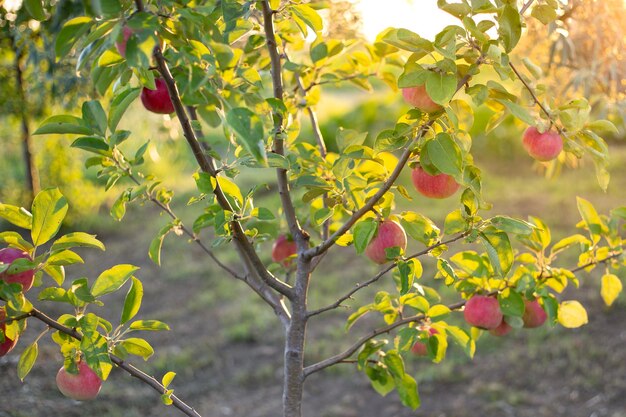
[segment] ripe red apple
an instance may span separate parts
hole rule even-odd
[[[18,283],[22,285],[24,293],[32,287],[34,280],[34,270],[26,270],[26,271],[14,274],[10,274],[6,271],[0,274],[0,279],[8,283]],[[18,259],[24,259],[33,260],[24,250],[13,248],[5,248],[0,250],[0,263],[9,264]]]
[[[500,309],[499,303],[497,299],[493,297],[480,295],[475,295],[467,301],[464,311],[464,315],[466,322],[473,326],[487,330],[495,329],[502,323],[503,315]]]
[[[124,26],[122,30],[122,39],[120,40],[115,43],[117,49],[119,53],[122,57],[125,57],[126,50],[126,46],[129,38],[130,38],[133,33],[133,30],[126,26]]]
[[[273,245],[272,252],[272,261],[280,263],[287,268],[293,260],[289,258],[297,253],[297,244],[292,238],[285,235],[280,235],[276,240]]]
[[[498,327],[495,328],[490,330],[490,334],[497,336],[503,336],[509,333],[512,329],[512,327],[503,319]]]
[[[426,356],[428,355],[428,351],[426,343],[423,341],[417,340],[411,349],[411,352],[418,356]],[[429,328],[428,331],[429,331],[429,335],[433,335],[438,333],[438,331],[437,330],[433,328]]]
[[[0,357],[4,356],[12,350],[16,344],[18,339],[17,337],[13,340],[8,338],[5,333],[4,337],[4,341],[0,343]],[[0,322],[6,318],[6,311],[4,307],[0,307]],[[4,334],[6,327],[6,323],[0,323],[0,331]]]
[[[547,314],[537,300],[524,300],[525,310],[522,318],[525,328],[534,328],[542,326],[547,319]]]
[[[57,373],[56,380],[57,386],[63,395],[72,399],[82,401],[94,399],[98,394],[101,388],[102,381],[98,376],[86,363],[81,360],[77,363],[78,370],[78,374],[71,374],[62,366]]]
[[[412,171],[412,181],[417,191],[427,197],[441,199],[446,198],[454,194],[458,190],[460,186],[451,175],[443,174],[431,175],[426,172],[418,165]]]
[[[377,234],[370,242],[365,250],[365,254],[373,261],[379,264],[383,264],[388,262],[385,249],[395,247],[399,247],[404,251],[407,245],[407,236],[402,226],[397,222],[390,220],[384,220],[379,224]]]
[[[152,90],[145,87],[142,89],[141,96],[141,100],[145,108],[150,111],[159,114],[169,114],[174,112],[175,110],[168,91],[165,81],[161,78],[155,78],[156,90]]]
[[[413,87],[403,88],[402,91],[403,96],[406,102],[417,108],[422,111],[428,113],[432,113],[441,110],[442,106],[434,102],[427,93],[425,85],[421,85]]]
[[[550,130],[543,133],[540,133],[536,127],[532,126],[525,131],[523,138],[523,146],[530,155],[537,160],[542,161],[549,161],[557,157],[563,149],[563,140],[558,133]]]

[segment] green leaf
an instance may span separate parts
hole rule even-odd
[[[420,400],[417,390],[417,384],[411,376],[405,373],[402,357],[396,351],[390,351],[383,357],[383,361],[391,375],[392,375],[401,401],[404,405],[413,409],[414,410],[418,408],[420,404]]]
[[[86,151],[94,153],[105,156],[110,156],[111,152],[107,143],[101,138],[97,136],[86,136],[76,139],[71,145],[71,147],[82,149]]]
[[[6,204],[0,203],[0,217],[13,224],[19,227],[26,229],[31,229],[32,225],[32,214],[25,209],[19,207]]]
[[[102,106],[98,100],[91,100],[83,103],[82,108],[82,114],[83,120],[87,122],[99,135],[103,136],[106,134],[107,124],[107,119],[106,114]]]
[[[546,4],[538,4],[533,7],[531,14],[534,17],[539,20],[542,24],[546,25],[556,20],[557,16],[557,12],[554,7]]]
[[[161,229],[158,233],[156,237],[152,240],[150,244],[148,253],[150,258],[156,265],[161,266],[161,251],[164,239],[167,234],[173,229],[175,225],[173,223],[169,223]]]
[[[315,32],[320,32],[323,28],[323,22],[320,16],[313,8],[306,4],[300,4],[291,6],[291,11],[308,26]]]
[[[267,159],[264,138],[265,135],[264,130],[263,123],[257,115],[247,108],[234,108],[227,113],[226,120],[229,125],[234,131],[241,145],[253,156],[261,163],[265,165]]]
[[[341,127],[337,130],[336,137],[336,141],[340,152],[353,145],[362,145],[367,138],[368,132],[359,132],[355,130],[347,129]]]
[[[528,235],[532,233],[535,227],[531,224],[522,220],[512,218],[507,216],[500,216],[494,216],[490,221],[492,225],[498,229],[507,233],[512,233],[518,235]]]
[[[45,273],[49,275],[58,285],[62,285],[65,279],[65,273],[64,268],[63,266],[53,265],[45,265],[43,269]]]
[[[96,239],[95,235],[90,235],[86,233],[82,232],[73,232],[60,237],[53,244],[51,248],[51,252],[55,253],[54,252],[75,247],[87,247],[99,249],[103,251],[105,250],[104,244],[97,239]]]
[[[517,118],[525,123],[529,125],[535,125],[535,120],[527,110],[523,107],[516,103],[503,99],[496,99],[496,101],[506,106],[509,111]]]
[[[516,8],[508,4],[503,7],[503,8],[499,14],[498,20],[499,24],[498,31],[503,45],[507,53],[511,51],[517,44],[521,36],[522,26],[520,14]]]
[[[58,188],[49,188],[38,193],[33,202],[32,207],[32,211],[33,217],[31,235],[34,246],[42,245],[51,239],[58,231],[66,215],[68,208],[68,204],[66,199],[61,193]]]
[[[414,239],[427,245],[430,245],[433,241],[438,239],[440,231],[433,221],[419,213],[411,212],[403,212],[402,217],[400,222],[409,236]]]
[[[353,234],[354,238],[354,243],[357,254],[362,254],[370,242],[376,234],[378,227],[378,223],[374,219],[368,218],[356,224],[354,228]]]
[[[362,306],[355,312],[348,317],[346,324],[346,330],[349,330],[355,322],[369,312],[374,310],[375,309],[375,305],[371,304],[363,306]]]
[[[92,286],[91,292],[95,298],[118,290],[139,268],[137,266],[126,264],[120,264],[122,265],[117,265],[101,273]]]
[[[451,100],[455,93],[457,88],[457,80],[454,75],[438,73],[438,72],[429,71],[426,77],[426,83],[425,81],[426,90],[431,99],[438,104],[445,105]]]
[[[435,138],[426,142],[425,148],[428,158],[437,169],[443,173],[453,176],[457,178],[461,176],[463,163],[462,158],[462,154],[459,147],[449,134],[445,133],[439,133]]]
[[[470,358],[473,358],[475,351],[476,347],[475,342],[464,329],[456,326],[446,326],[446,332],[452,336],[452,340],[456,342],[464,351]]]
[[[42,21],[46,20],[46,13],[45,13],[42,0],[24,0],[23,4],[25,8],[29,14],[32,18],[38,21]]]
[[[25,349],[20,356],[18,363],[17,370],[18,376],[22,382],[31,370],[37,359],[38,355],[38,345],[36,341]]]
[[[467,221],[463,217],[461,209],[456,210],[451,212],[446,216],[444,223],[444,232],[446,235],[450,235],[458,233],[465,231],[468,225]]]
[[[498,276],[503,278],[507,275],[513,264],[514,257],[510,242],[507,234],[492,228],[488,228],[479,234],[479,239],[485,248],[487,252],[490,261],[493,267],[495,272]]]
[[[562,239],[553,245],[550,252],[552,256],[576,244],[581,245],[591,245],[589,239],[584,236],[579,234],[576,234]]]
[[[608,120],[601,119],[597,120],[591,122],[586,125],[586,128],[597,132],[597,131],[609,133],[618,134],[619,132],[616,126],[612,122]]]
[[[413,275],[411,272],[411,268],[407,262],[400,261],[397,265],[398,270],[400,275],[401,289],[400,294],[403,295],[408,293],[412,286],[413,282]]]
[[[518,293],[509,289],[504,291],[498,295],[498,299],[502,313],[507,316],[522,317],[525,310],[525,306],[523,297]]]
[[[74,264],[79,263],[84,263],[83,259],[79,255],[74,252],[70,250],[64,250],[57,252],[53,253],[46,261],[48,265],[53,265],[62,266]]]
[[[83,37],[94,23],[91,18],[82,16],[74,18],[66,22],[58,34],[55,45],[55,53],[57,60],[58,60],[68,54],[76,42]]]
[[[141,93],[141,88],[129,88],[122,91],[114,96],[111,102],[109,113],[108,122],[109,129],[112,133],[115,131],[119,122],[129,106]]]
[[[139,338],[129,338],[120,342],[120,346],[129,354],[131,354],[139,356],[146,360],[154,354],[154,350],[146,340]]]
[[[94,130],[83,121],[83,119],[69,115],[56,115],[50,117],[43,122],[35,132],[33,132],[33,135],[51,134],[67,134],[90,135],[94,134]]]
[[[416,53],[419,55],[424,56],[434,50],[432,42],[407,29],[400,28],[402,29],[388,29],[381,38],[383,42],[401,49]]]
[[[133,318],[138,312],[140,308],[143,296],[143,286],[141,282],[135,277],[131,277],[132,284],[125,298],[123,309],[121,316],[120,324],[124,324]]]
[[[171,329],[167,324],[157,320],[140,320],[134,322],[130,324],[130,329],[134,330],[151,331],[166,331]]]
[[[121,13],[122,9],[121,5],[119,0],[91,0],[89,4],[90,4],[93,13],[99,17],[109,18],[116,17]]]
[[[593,205],[588,201],[580,197],[577,197],[577,204],[579,212],[589,232],[594,244],[599,242],[603,233],[608,229],[601,219]]]
[[[21,249],[28,252],[32,250],[33,248],[32,244],[23,239],[19,233],[11,231],[5,232],[0,232],[0,241],[7,244]]]

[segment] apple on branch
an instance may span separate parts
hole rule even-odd
[[[475,295],[466,302],[464,313],[464,317],[467,323],[473,326],[486,330],[495,329],[500,326],[503,320],[503,315],[500,309],[498,300],[494,297],[481,295]]]
[[[522,318],[525,328],[535,328],[539,327],[543,325],[547,319],[547,315],[545,311],[536,299],[534,300],[524,300],[525,310]]]
[[[417,356],[428,356],[428,349],[426,343],[428,339],[421,336],[420,340],[416,341],[412,347],[411,352]],[[428,330],[429,336],[427,337],[440,333],[435,329],[431,327]]]
[[[141,93],[141,100],[145,108],[150,111],[159,114],[172,114],[175,110],[164,79],[160,78],[156,78],[155,81],[156,89],[152,90],[144,86]]]
[[[5,334],[6,328],[6,323],[2,322],[0,325],[0,333],[4,336],[4,340],[0,342],[0,357],[4,356],[10,352],[14,347],[17,343],[18,337],[13,340],[7,337],[6,332]],[[4,307],[0,307],[0,321],[6,320],[6,311]]]
[[[495,328],[490,330],[490,333],[495,336],[503,336],[509,333],[512,329],[512,327],[506,322],[504,318],[503,318],[500,324]]]
[[[17,273],[9,273],[9,270],[0,273],[0,280],[1,280],[9,284],[14,283],[18,283],[22,285],[24,293],[32,287],[34,280],[34,270],[30,269],[25,271]],[[32,262],[32,258],[28,254],[28,253],[20,249],[12,248],[5,248],[0,250],[0,263],[6,264],[10,264],[19,259],[26,259]]]
[[[554,159],[559,155],[563,148],[563,140],[559,133],[549,130],[543,133],[541,133],[536,127],[532,126],[525,131],[523,138],[523,145],[530,156],[539,161],[546,162]]]
[[[442,109],[442,106],[433,101],[428,94],[426,90],[425,84],[413,87],[402,88],[402,93],[404,98],[406,102],[422,111],[426,113],[433,113],[438,111]]]
[[[116,41],[115,45],[118,52],[122,57],[126,57],[126,49],[127,43],[129,39],[132,35],[134,31],[127,26],[124,26],[122,30],[122,34],[121,35],[122,39],[117,41]]]
[[[279,235],[273,245],[272,250],[272,259],[274,262],[281,263],[285,267],[289,267],[292,261],[291,257],[297,253],[297,245],[291,236],[283,235]]]
[[[425,171],[418,164],[412,171],[412,181],[414,186],[419,193],[430,198],[441,199],[446,198],[454,194],[460,187],[460,186],[452,176],[443,173],[434,175],[431,175]]]
[[[386,251],[386,249],[394,247],[400,247],[402,251],[406,250],[407,242],[407,236],[402,226],[398,223],[392,220],[383,220],[378,226],[377,234],[370,242],[366,248],[365,251],[366,256],[376,263],[381,264],[388,262]]]
[[[83,361],[79,360],[77,364],[77,373],[71,373],[66,370],[65,367],[61,367],[58,372],[56,378],[57,387],[63,395],[69,398],[80,401],[92,400],[97,396],[101,388],[102,382],[96,373]]]

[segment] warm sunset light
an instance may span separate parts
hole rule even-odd
[[[364,34],[369,41],[374,40],[379,33],[388,27],[406,28],[426,38],[431,39],[445,26],[455,23],[455,19],[451,16],[437,8],[437,0],[391,0],[384,2],[377,0],[361,0],[357,2],[357,7],[362,16]]]

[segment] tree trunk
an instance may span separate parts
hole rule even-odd
[[[283,408],[284,417],[301,417],[301,406],[303,394],[304,376],[304,354],[306,330],[308,318],[307,305],[308,287],[311,268],[311,261],[298,258],[298,270],[295,285],[295,296],[292,302],[292,318],[287,330],[285,345],[284,360],[285,360],[284,371]]]
[[[14,64],[18,99],[21,113],[22,150],[26,176],[27,188],[29,189],[32,200],[39,191],[40,187],[39,177],[34,158],[32,143],[29,126],[29,119],[27,107],[26,92],[21,63],[23,56],[23,52],[18,46],[15,37],[11,36],[12,47],[15,54],[15,60]]]

